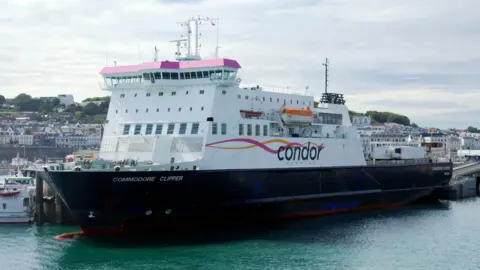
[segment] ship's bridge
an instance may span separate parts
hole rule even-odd
[[[117,88],[123,89],[128,88],[134,85],[137,86],[140,84],[153,87],[158,86],[173,86],[193,84],[202,84],[215,82],[222,84],[233,84],[237,83],[236,77],[238,69],[242,67],[236,60],[226,59],[210,59],[208,60],[180,61],[161,61],[151,62],[135,65],[104,67],[100,73],[104,79],[100,86],[104,90],[113,90]]]

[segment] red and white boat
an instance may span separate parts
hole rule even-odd
[[[34,199],[35,193],[34,189],[27,186],[18,185],[18,188],[13,187],[6,184],[2,184],[4,185],[0,185],[0,224],[26,224],[32,222],[32,210],[31,206]]]

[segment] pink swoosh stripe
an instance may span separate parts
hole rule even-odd
[[[216,142],[208,144],[205,146],[210,146],[227,142],[244,142],[252,144],[257,146],[268,152],[275,154],[278,151],[271,148],[270,148],[264,144],[261,143],[255,140],[246,138],[237,138],[233,139],[230,139]],[[290,143],[286,145],[285,148],[287,148],[291,146],[298,146],[300,147],[304,145],[297,143]],[[285,150],[284,148],[282,151]]]
[[[208,144],[205,146],[210,146],[227,142],[244,142],[248,143],[253,144],[271,153],[276,153],[277,151],[268,147],[265,145],[255,140],[246,138],[236,138],[234,139],[230,139],[216,142]]]

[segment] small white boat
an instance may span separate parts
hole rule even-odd
[[[32,213],[32,203],[34,200],[35,193],[34,188],[27,185],[18,184],[16,187],[11,187],[15,185],[10,185],[5,183],[0,186],[0,224],[23,224],[29,223],[33,221],[31,213]]]

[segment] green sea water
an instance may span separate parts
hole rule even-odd
[[[340,215],[315,219],[304,220],[267,228],[235,230],[209,232],[203,235],[179,235],[166,238],[119,239],[103,241],[95,241],[84,238],[61,240],[55,240],[53,236],[67,232],[79,231],[77,227],[47,226],[43,227],[25,226],[0,226],[0,269],[96,269],[240,269],[370,269],[374,270],[403,269],[480,269],[480,198],[458,202],[449,202],[441,205],[427,206],[417,206],[363,213]]]

